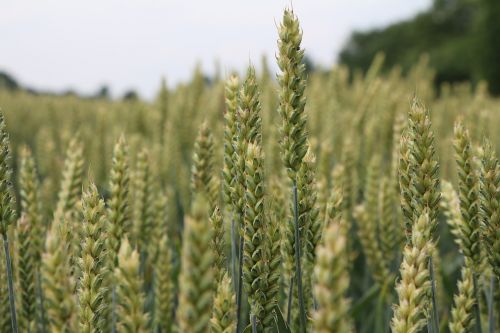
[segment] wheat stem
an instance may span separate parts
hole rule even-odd
[[[294,214],[295,236],[295,260],[297,284],[298,294],[299,310],[300,328],[301,332],[306,332],[306,313],[304,299],[302,282],[301,259],[301,255],[300,234],[298,216],[298,202],[297,185],[294,181],[293,188],[293,204]]]
[[[5,255],[5,259],[7,275],[8,285],[9,299],[11,319],[11,322],[13,333],[18,333],[18,326],[16,312],[14,287],[13,283],[14,279],[12,268],[12,262],[10,254],[10,250],[8,238],[7,233],[2,233],[3,242]]]

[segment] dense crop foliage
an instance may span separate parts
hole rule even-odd
[[[191,81],[168,91],[164,85],[153,104],[139,101],[116,102],[65,97],[32,96],[21,92],[0,92],[0,233],[4,245],[0,262],[0,332],[308,332],[498,332],[500,313],[500,167],[496,147],[500,147],[500,102],[488,96],[482,84],[473,91],[469,85],[443,87],[439,98],[432,93],[433,73],[423,57],[404,78],[397,68],[384,76],[380,72],[382,58],[376,58],[366,75],[350,74],[344,67],[334,67],[328,72],[313,72],[307,77],[303,63],[302,34],[296,15],[287,9],[278,28],[277,74],[276,79],[264,62],[260,74],[251,66],[243,77],[232,76],[207,83],[198,70]]]

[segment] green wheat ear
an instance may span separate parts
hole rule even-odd
[[[479,268],[481,264],[480,222],[479,199],[479,192],[480,188],[479,179],[479,174],[475,164],[469,134],[462,123],[458,122],[455,126],[454,133],[454,146],[458,172],[460,208],[464,223],[461,223],[459,227],[462,234],[462,249],[466,258],[470,259],[475,273],[479,273]]]
[[[253,144],[248,145],[246,168],[246,187],[247,189],[245,197],[246,204],[245,211],[244,236],[243,269],[243,281],[245,289],[249,296],[249,301],[251,308],[251,314],[257,319],[259,330],[264,330],[272,324],[273,317],[272,310],[266,308],[267,299],[266,288],[268,284],[267,277],[267,273],[268,267],[266,259],[269,258],[269,250],[267,242],[267,227],[268,220],[266,219],[264,201],[264,189],[263,158],[260,146]]]
[[[30,149],[25,146],[20,151],[20,161],[19,182],[22,213],[23,213],[30,226],[30,239],[33,247],[34,263],[39,268],[41,256],[44,248],[44,241],[45,233],[41,206],[40,189],[40,185],[34,160]]]
[[[380,158],[376,155],[371,159],[368,170],[366,185],[366,204],[355,207],[353,214],[358,226],[358,234],[362,247],[363,252],[366,256],[368,265],[375,281],[382,286],[391,279],[389,269],[377,237],[378,217],[378,198],[380,187]]]
[[[454,306],[451,312],[451,319],[449,323],[449,328],[451,333],[455,333],[472,332],[474,320],[472,313],[475,300],[473,282],[473,272],[470,266],[470,264],[466,263],[461,272],[461,279],[458,283],[458,292],[454,297]]]
[[[317,197],[315,173],[315,166],[316,160],[314,155],[310,148],[304,157],[303,162],[297,177],[299,216],[299,227],[301,230],[301,242],[304,265],[303,266],[304,273],[303,277],[304,281],[304,291],[306,307],[306,311],[310,312],[313,307],[312,275],[316,258],[316,248],[321,238],[322,226],[322,222],[319,218],[319,210],[317,204]]]
[[[115,267],[122,239],[126,233],[130,231],[130,223],[129,188],[130,180],[128,154],[128,146],[123,136],[121,136],[115,146],[113,152],[112,167],[110,173],[110,197],[108,201],[107,217],[108,221],[107,232],[109,236],[107,239],[108,247],[113,265],[112,268]]]
[[[394,183],[390,181],[387,177],[383,177],[381,184],[381,190],[379,198],[379,212],[380,210],[379,224],[381,249],[386,255],[387,267],[391,267],[392,263],[397,258],[397,252],[400,252],[402,241],[404,239],[404,235],[400,226],[396,218],[396,206],[394,205],[395,189]]]
[[[84,163],[83,152],[83,147],[78,137],[71,140],[67,149],[64,167],[62,174],[62,181],[58,195],[58,199],[54,216],[54,223],[58,223],[64,219],[66,214],[70,212],[73,214],[80,200],[82,188],[83,167]]]
[[[121,245],[118,258],[118,266],[115,271],[117,286],[117,301],[118,305],[117,312],[117,326],[118,332],[125,332],[144,333],[148,332],[147,328],[147,324],[149,320],[148,315],[144,312],[145,304],[145,296],[143,292],[143,282],[139,273],[139,253],[135,250],[133,250],[128,240],[124,239]]]
[[[227,211],[233,211],[232,190],[233,185],[236,175],[235,147],[238,133],[237,115],[239,82],[237,76],[231,76],[231,78],[227,81],[225,89],[225,99],[226,109],[224,115],[225,124],[224,127],[224,156],[223,179],[224,203]]]
[[[428,239],[429,223],[429,215],[423,215],[415,222],[412,233],[411,243],[407,244],[403,253],[403,260],[400,267],[401,278],[396,287],[399,300],[399,304],[394,306],[394,312],[391,324],[392,333],[409,333],[418,332],[426,325],[426,313],[428,305],[428,296],[431,287],[430,278],[428,267],[428,259],[432,251],[433,245]]]
[[[279,94],[279,104],[278,111],[281,116],[282,122],[281,128],[282,134],[281,144],[282,148],[282,156],[285,166],[292,181],[296,181],[296,175],[298,172],[308,148],[306,143],[307,139],[306,118],[304,111],[306,100],[305,95],[306,81],[305,66],[303,63],[304,51],[301,47],[302,33],[300,29],[299,22],[297,18],[291,10],[285,10],[282,21],[279,27],[279,36],[278,45],[279,53],[277,57],[277,61],[281,72],[278,76],[278,82],[280,87]]]
[[[136,243],[139,253],[144,253],[147,251],[153,229],[154,222],[153,201],[153,188],[152,183],[153,181],[150,166],[149,152],[145,149],[142,149],[137,156],[136,168],[133,175],[132,189],[131,193],[133,197],[132,211],[133,225],[132,240]]]
[[[12,192],[12,180],[11,182],[12,170],[10,164],[11,157],[10,150],[9,136],[6,130],[6,125],[3,114],[0,112],[0,217],[1,215],[0,224],[0,235],[3,235],[4,241],[7,234],[8,227],[15,221],[16,215],[13,207],[15,203],[15,198]]]
[[[206,332],[209,326],[211,315],[214,279],[215,278],[213,266],[214,262],[214,256],[212,246],[212,234],[210,225],[208,222],[208,207],[207,203],[203,198],[197,197],[193,205],[193,212],[192,216],[186,218],[185,224],[181,263],[181,270],[179,278],[179,305],[177,311],[177,324],[180,331],[185,332],[199,333]]]
[[[0,332],[9,332],[11,329],[11,318],[9,300],[8,291],[8,287],[6,283],[1,283],[0,286]],[[0,281],[7,281],[7,274],[4,260],[0,260]]]
[[[212,243],[213,248],[215,255],[215,274],[217,283],[222,277],[222,273],[224,272],[227,265],[227,260],[225,252],[226,251],[225,232],[223,220],[220,209],[216,206],[210,218],[210,223],[212,227],[213,236]]]
[[[483,221],[481,230],[487,252],[489,262],[498,279],[500,279],[500,190],[500,163],[496,156],[493,148],[489,142],[485,141],[484,146],[484,151],[482,163],[481,184],[481,208]]]
[[[315,296],[317,300],[317,309],[314,314],[314,332],[323,333],[335,332],[344,333],[352,332],[352,324],[349,313],[350,303],[346,296],[350,280],[348,270],[348,265],[349,257],[347,251],[347,242],[346,235],[342,232],[340,218],[337,218],[329,224],[325,230],[322,242],[316,251],[317,257],[314,273],[316,283],[315,288]]]
[[[3,244],[3,251],[5,258],[7,277],[8,290],[9,294],[10,316],[12,324],[11,328],[14,333],[18,333],[17,317],[16,312],[14,286],[14,277],[12,264],[12,260],[10,254],[11,249],[9,245],[9,234],[8,230],[10,226],[16,218],[16,214],[14,209],[15,201],[15,197],[13,193],[11,175],[12,177],[12,170],[10,164],[10,149],[9,136],[6,130],[6,126],[2,112],[0,113],[0,234]]]
[[[71,244],[69,234],[69,223],[63,220],[54,220],[46,238],[46,250],[42,257],[42,283],[50,330],[54,332],[71,332],[76,330],[75,323],[77,308],[76,298],[74,292],[76,284],[72,275],[72,269],[68,255],[71,249]],[[69,217],[70,213],[65,214]]]
[[[232,283],[230,278],[226,270],[223,274],[218,286],[214,300],[212,317],[210,322],[211,326],[210,333],[234,333],[236,328],[236,301],[232,284]]]
[[[171,331],[173,319],[172,315],[175,303],[173,276],[172,251],[167,234],[164,233],[159,245],[158,256],[155,267],[155,278],[154,282],[155,292],[155,326],[158,332],[165,333],[170,333]]]
[[[409,154],[410,156],[409,165],[411,176],[411,182],[410,187],[412,195],[411,206],[413,212],[412,219],[415,220],[421,216],[426,211],[429,215],[429,236],[431,240],[437,226],[437,216],[439,212],[440,191],[439,166],[434,145],[434,134],[431,128],[431,124],[429,110],[424,107],[420,102],[414,100],[410,109],[408,122],[410,141]]]
[[[218,184],[217,186],[214,170],[214,139],[206,121],[204,121],[201,126],[197,137],[195,141],[193,159],[191,173],[191,185],[192,191],[206,196],[209,201],[211,208],[218,204]]]
[[[30,223],[27,219],[26,215],[23,215],[19,220],[17,230],[17,247],[18,251],[17,260],[19,285],[21,293],[21,298],[19,316],[19,323],[22,332],[29,332],[33,331],[36,312],[35,311],[36,300],[35,287],[36,263],[36,257],[35,252],[36,248],[33,243],[33,231]]]
[[[80,260],[79,263],[82,274],[80,280],[77,294],[79,299],[79,324],[81,332],[89,333],[93,332],[104,331],[108,324],[107,320],[109,296],[108,273],[109,259],[106,247],[106,237],[105,233],[106,223],[104,202],[100,197],[95,185],[91,184],[88,190],[82,196],[83,218],[82,234],[83,240]]]

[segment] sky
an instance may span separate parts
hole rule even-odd
[[[143,97],[152,98],[158,90],[161,78],[165,77],[171,87],[190,78],[196,65],[200,64],[204,72],[212,75],[217,61],[224,75],[234,70],[243,71],[249,63],[259,65],[263,54],[274,68],[278,25],[284,8],[291,5],[299,18],[303,31],[303,45],[307,54],[314,62],[324,66],[331,66],[352,31],[381,27],[412,16],[430,7],[432,0],[251,0],[87,0],[83,1],[53,0],[0,0],[0,71],[7,71],[21,83],[30,87],[58,92],[70,89],[86,94],[91,94],[104,84],[109,86],[114,96],[120,96],[125,90],[134,89]]]

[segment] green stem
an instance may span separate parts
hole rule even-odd
[[[237,320],[237,325],[236,332],[239,333],[241,329],[241,319],[242,297],[242,280],[243,258],[243,254],[244,240],[243,235],[240,235],[240,239],[239,254],[238,253],[239,261],[238,283],[237,302],[237,314],[236,312]]]
[[[349,314],[354,317],[356,317],[375,296],[376,296],[380,289],[380,286],[377,284],[375,284],[359,299],[357,303],[352,306],[349,311]]]
[[[252,333],[257,333],[257,326],[256,319],[255,315],[253,315],[251,316],[252,326]]]
[[[385,314],[385,310],[386,296],[389,283],[390,282],[386,281],[383,286],[380,293],[378,298],[376,307],[375,328],[376,332],[384,332]]]
[[[9,296],[9,300],[11,315],[11,322],[13,333],[18,333],[18,327],[16,314],[15,301],[14,293],[13,278],[12,264],[10,255],[9,244],[7,234],[6,232],[2,234],[5,254],[8,283]]]
[[[436,288],[435,275],[433,262],[432,257],[431,255],[429,258],[429,271],[431,280],[432,302],[432,320],[434,332],[438,333],[439,331],[439,316],[437,307],[436,294]]]
[[[291,316],[292,301],[293,297],[293,293],[294,279],[293,274],[290,278],[289,294],[287,308],[287,325],[290,326]]]
[[[477,282],[477,274],[473,272],[473,289],[475,300],[474,308],[475,318],[476,333],[482,333],[482,329],[480,312],[479,303],[479,298]]]
[[[296,181],[295,180],[293,185],[294,213],[295,235],[295,256],[296,272],[298,295],[299,310],[300,328],[300,332],[306,332],[306,317],[304,301],[303,294],[302,277],[301,266],[301,254],[300,233],[298,217],[298,198]]]
[[[237,242],[235,232],[235,223],[233,218],[231,221],[231,261],[232,279],[234,287],[234,291],[236,294],[238,290],[237,287]]]
[[[494,300],[495,282],[496,277],[493,274],[490,278],[490,288],[488,298],[488,305],[489,307],[488,312],[489,332],[490,333],[495,333],[495,326],[494,305]]]

